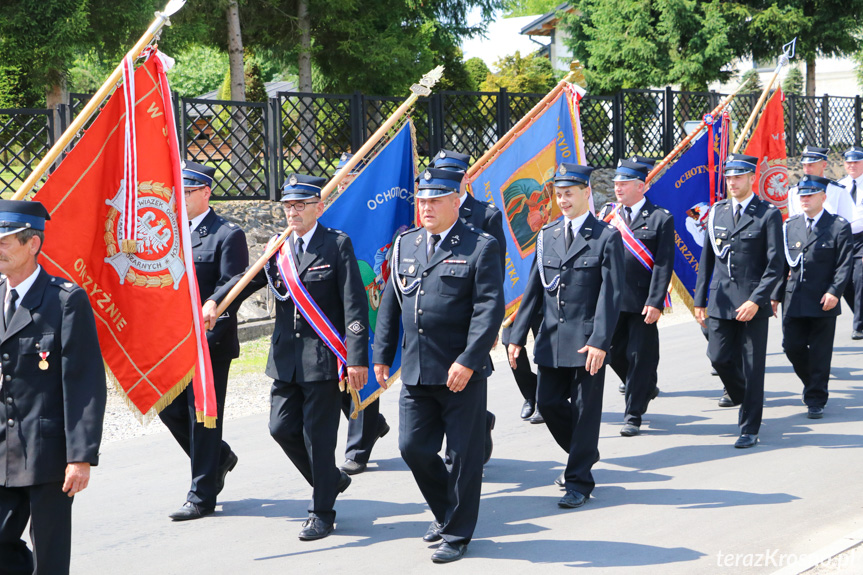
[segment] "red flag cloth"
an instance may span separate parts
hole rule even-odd
[[[179,150],[164,65],[158,55],[152,55],[134,74],[134,110],[137,151],[136,252],[125,254],[121,248],[123,219],[128,206],[124,172],[126,105],[122,88],[115,91],[85,134],[33,199],[43,202],[52,217],[46,228],[46,238],[40,261],[49,273],[71,280],[86,290],[95,314],[102,353],[116,386],[125,393],[127,403],[141,413],[140,420],[152,417],[179,395],[197,372],[205,377],[195,377],[196,411],[207,427],[215,426],[217,409],[193,263],[182,184]]]
[[[778,89],[768,101],[744,153],[759,159],[756,170],[756,183],[757,189],[753,190],[763,199],[772,203],[782,211],[783,219],[787,218],[788,180],[786,146],[786,138],[784,126],[783,97],[781,89]]]

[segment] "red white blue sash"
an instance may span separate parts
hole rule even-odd
[[[290,240],[284,242],[276,256],[277,269],[296,307],[321,339],[334,354],[337,360],[339,379],[344,379],[347,353],[345,340],[338,332],[315,302],[300,279],[293,255],[289,246]]]
[[[605,217],[605,221],[616,227],[620,233],[625,247],[646,269],[652,273],[654,266],[654,257],[647,247],[637,238],[633,234],[631,229],[625,222],[620,214],[620,205],[612,203],[610,203],[610,214]],[[671,307],[670,293],[666,292],[665,303],[665,307]]]

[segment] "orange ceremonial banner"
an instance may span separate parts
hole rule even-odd
[[[786,141],[783,106],[784,96],[779,88],[770,98],[748,143],[744,153],[758,158],[756,173],[757,194],[763,199],[772,203],[782,211],[783,219],[787,218],[788,184]]]

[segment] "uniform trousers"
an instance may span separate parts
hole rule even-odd
[[[231,453],[231,447],[222,439],[224,419],[224,409],[231,359],[212,361],[212,368],[218,415],[215,429],[209,429],[197,421],[193,385],[189,384],[184,392],[159,413],[160,418],[186,453],[190,457],[192,481],[186,500],[209,509],[215,507],[218,494],[217,485],[220,466],[224,464]]]
[[[740,434],[758,434],[761,425],[764,399],[764,384],[768,327],[768,318],[755,318],[747,322],[714,318],[707,319],[709,333],[708,348],[708,356],[723,383],[730,398],[736,404],[740,403],[739,418]]]
[[[348,431],[345,458],[366,465],[369,461],[372,449],[382,430],[386,425],[386,419],[379,412],[380,407],[378,399],[374,401],[361,411],[356,419],[350,419],[354,406],[351,394],[343,394],[341,408],[348,421]]]
[[[835,331],[836,317],[787,317],[783,317],[783,348],[787,357],[804,386],[803,401],[809,407],[824,407],[828,399],[828,386]]]
[[[537,375],[532,371],[528,353],[523,349],[516,360],[516,367],[511,369],[517,385],[521,394],[524,399],[532,404],[535,403],[537,395]],[[542,322],[542,315],[537,314],[531,324],[531,330],[536,338]],[[501,340],[501,344],[506,348],[510,342],[510,333],[511,327],[506,327],[502,329]]]
[[[843,296],[846,301],[853,312],[852,330],[855,331],[863,332],[863,233],[853,234],[854,251],[853,249],[853,267],[851,279],[847,284]]]
[[[657,323],[647,325],[644,321],[644,316],[639,313],[621,312],[612,339],[608,354],[608,364],[625,384],[626,388],[625,395],[626,408],[624,423],[640,426],[642,422],[642,416],[647,410],[650,398],[657,385],[657,371],[659,360],[659,339]]]
[[[538,406],[554,439],[562,449],[569,454],[564,474],[565,488],[589,496],[594,488],[595,482],[590,470],[599,458],[598,441],[602,410],[605,366],[592,376],[584,367],[566,367],[556,368],[538,365]]]
[[[69,573],[71,549],[71,515],[73,498],[62,491],[63,481],[24,487],[0,487],[0,575],[65,575]],[[32,553],[21,537],[30,520],[30,536],[33,547]]]
[[[313,495],[308,510],[310,517],[317,517],[329,524],[333,523],[336,515],[334,508],[341,473],[336,466],[335,458],[342,393],[336,380],[305,382],[275,380],[272,387],[269,432],[313,489]]]
[[[482,484],[487,396],[487,379],[474,377],[461,392],[454,393],[444,385],[403,385],[400,394],[400,415],[399,448],[436,520],[443,526],[441,533],[444,540],[450,543],[468,543],[471,539],[477,522]],[[452,461],[450,472],[439,455],[444,436],[447,440],[447,449]]]

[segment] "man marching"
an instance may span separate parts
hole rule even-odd
[[[852,263],[851,225],[843,218],[827,211],[824,206],[830,179],[808,174],[802,178],[797,187],[799,200],[803,213],[789,218],[784,226],[784,241],[786,264],[783,280],[777,287],[772,296],[774,314],[781,301],[783,313],[783,348],[796,373],[804,384],[803,399],[808,409],[807,418],[821,419],[828,397],[828,384],[835,331],[836,318],[841,312],[840,298],[851,276]]]
[[[336,497],[350,485],[351,478],[335,466],[335,454],[342,397],[338,382],[345,376],[353,389],[362,389],[368,377],[368,309],[367,298],[350,238],[342,232],[317,225],[322,212],[321,191],[326,179],[292,173],[285,183],[281,200],[292,234],[268,263],[268,268],[259,272],[237,298],[238,303],[267,284],[278,300],[275,326],[265,374],[275,379],[271,391],[270,433],[314,490],[308,518],[298,536],[302,541],[324,538],[333,531],[336,513],[333,508]],[[203,306],[204,319],[212,325],[216,322],[216,306],[240,279],[238,275],[221,287]]]
[[[207,333],[218,412],[215,429],[208,429],[196,419],[194,393],[192,384],[158,415],[190,458],[191,462],[192,480],[186,503],[169,516],[175,521],[194,520],[213,513],[218,495],[223,488],[226,475],[237,465],[238,457],[222,439],[224,420],[224,410],[230,366],[233,358],[238,357],[240,349],[237,330],[236,304],[215,323],[215,327]],[[248,250],[244,233],[241,228],[218,215],[208,206],[216,169],[187,161],[182,172],[187,211],[190,224],[192,249],[201,301],[205,301],[219,287],[248,266]]]
[[[847,175],[838,182],[848,191],[854,205],[853,215],[850,219],[853,244],[853,267],[852,278],[847,287],[844,296],[853,310],[852,340],[863,340],[863,148],[853,145],[844,152],[844,167]]]
[[[85,291],[64,279],[48,275],[38,263],[48,212],[40,202],[0,200],[0,272],[5,276],[0,283],[0,298],[5,316],[0,321],[0,353],[3,377],[0,381],[0,574],[59,575],[69,574],[71,547],[73,497],[88,486],[91,466],[97,465],[106,403],[106,381],[93,312]],[[21,537],[29,522],[32,554]]]
[[[854,215],[854,203],[850,195],[849,190],[833,181],[828,180],[828,184],[823,203],[823,208],[830,213],[838,215],[850,222]],[[812,175],[823,178],[827,163],[829,148],[821,148],[813,146],[806,146],[801,155],[801,165],[805,175]],[[789,188],[788,193],[788,216],[798,215],[804,213],[799,196],[799,185]]]
[[[725,164],[725,176],[730,198],[715,203],[710,212],[707,229],[707,239],[699,265],[694,300],[696,321],[709,331],[708,356],[719,375],[733,404],[740,405],[739,418],[740,435],[735,444],[738,449],[756,446],[762,418],[768,322],[772,314],[770,298],[780,281],[783,270],[782,218],[778,208],[754,195],[752,189],[757,158],[741,154],[730,154]]]
[[[598,218],[614,225],[621,233],[623,241],[626,282],[620,287],[621,295],[620,313],[609,350],[609,365],[625,384],[626,409],[623,426],[620,431],[621,436],[634,436],[639,434],[643,415],[647,409],[649,401],[657,396],[657,371],[659,359],[659,336],[657,323],[666,304],[667,290],[673,271],[675,236],[673,217],[667,210],[657,207],[645,197],[645,181],[648,171],[646,164],[621,159],[614,177],[614,191],[619,204],[605,204]]]
[[[541,307],[543,311],[543,323],[534,345],[534,360],[538,367],[538,406],[554,439],[569,454],[562,481],[567,493],[557,504],[563,508],[576,508],[585,504],[596,485],[590,469],[599,460],[598,441],[601,417],[604,380],[604,364],[620,310],[620,292],[624,277],[624,256],[620,233],[612,226],[596,219],[589,211],[591,167],[562,163],[554,177],[555,197],[564,217],[543,227],[537,240],[536,255],[512,331],[508,352],[510,365],[514,366],[523,350],[531,320]]]
[[[423,538],[426,542],[443,541],[431,557],[437,563],[456,561],[464,555],[477,521],[482,481],[486,419],[487,377],[493,372],[489,354],[504,316],[504,305],[498,241],[459,219],[458,186],[462,175],[432,167],[421,174],[417,195],[418,214],[423,227],[400,234],[393,247],[391,281],[387,283],[377,317],[374,357],[376,379],[385,388],[398,345],[402,345],[399,448],[435,518]],[[438,454],[445,435],[452,464],[450,472]],[[399,320],[404,326],[404,340],[399,339]]]

